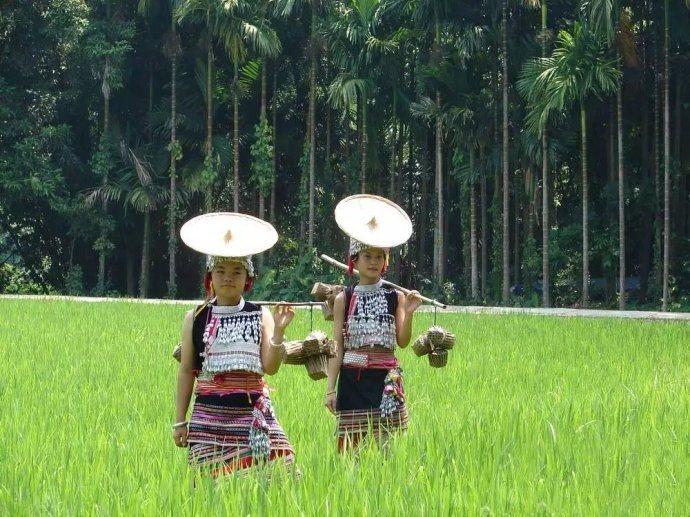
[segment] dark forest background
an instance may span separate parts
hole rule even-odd
[[[447,0],[120,0],[0,0],[0,292],[191,298],[199,296],[201,259],[178,240],[179,226],[190,217],[208,211],[243,211],[272,221],[282,237],[277,248],[259,258],[261,275],[254,298],[305,299],[314,280],[336,281],[341,274],[321,264],[315,256],[323,251],[343,260],[347,243],[333,221],[333,207],[341,198],[359,191],[387,196],[403,206],[413,219],[415,235],[395,257],[388,276],[395,282],[436,294],[451,303],[687,309],[690,305],[689,106],[690,6],[683,0],[485,0],[470,2]]]

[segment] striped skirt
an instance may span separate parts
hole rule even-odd
[[[217,379],[213,383],[212,390],[208,390],[211,384],[198,383],[195,400],[189,425],[188,443],[190,465],[210,469],[212,475],[228,473],[278,459],[287,464],[294,462],[294,451],[284,432],[274,414],[267,388],[259,377],[257,385],[249,387],[250,391],[240,391],[234,388],[229,388],[227,393],[219,394],[222,390]],[[236,384],[237,379],[228,379],[227,385]]]
[[[394,358],[390,360],[375,362],[370,359],[367,366],[353,366],[345,360],[339,375],[337,394],[337,411],[338,423],[337,430],[339,447],[341,451],[347,444],[356,445],[361,439],[370,434],[379,439],[391,432],[407,430],[408,414],[402,382],[402,372]]]

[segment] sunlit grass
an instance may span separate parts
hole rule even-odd
[[[47,513],[64,515],[117,513],[137,515],[184,514],[322,515],[401,514],[681,514],[687,511],[690,479],[690,325],[611,320],[560,319],[530,316],[439,315],[439,323],[458,334],[458,342],[445,369],[433,369],[409,350],[400,351],[411,418],[409,432],[393,442],[387,460],[377,449],[365,450],[357,460],[335,454],[335,423],[321,403],[326,381],[310,381],[303,367],[285,366],[269,382],[277,415],[295,447],[302,480],[275,478],[268,484],[260,474],[216,483],[201,480],[193,490],[184,450],[174,447],[171,436],[177,364],[169,354],[178,340],[184,306],[1,300],[0,349],[4,364],[0,385],[0,515]],[[309,312],[300,312],[287,337],[301,338],[309,332]],[[415,335],[432,324],[433,314],[423,313],[415,318]],[[313,313],[316,327],[330,329],[318,312]]]

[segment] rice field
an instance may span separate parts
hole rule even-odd
[[[411,421],[408,433],[394,440],[387,455],[374,448],[364,449],[358,457],[340,457],[335,453],[334,420],[321,404],[326,381],[310,381],[303,367],[285,366],[269,380],[277,415],[295,448],[302,479],[258,472],[217,482],[201,478],[193,489],[184,449],[175,448],[171,436],[177,364],[169,354],[178,339],[184,306],[54,301],[0,300],[0,353],[4,363],[0,386],[0,515],[202,515],[594,515],[688,515],[690,487],[690,328],[688,324],[494,315],[439,315],[439,323],[458,334],[458,342],[445,369],[433,369],[409,349],[401,351]],[[309,331],[309,313],[301,310],[287,337],[300,339]],[[433,314],[423,313],[415,317],[415,336],[432,324]],[[314,312],[316,327],[328,329],[319,312]]]

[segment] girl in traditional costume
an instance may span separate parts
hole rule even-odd
[[[381,278],[388,266],[390,247],[405,243],[413,232],[408,215],[397,205],[388,200],[375,196],[359,195],[346,198],[336,208],[336,222],[351,237],[348,261],[349,273],[359,271],[359,283],[346,289],[336,297],[334,305],[334,339],[336,343],[336,355],[329,363],[328,382],[325,404],[338,418],[338,448],[340,452],[357,446],[370,432],[378,442],[384,442],[390,433],[407,428],[408,416],[402,382],[402,372],[395,354],[396,347],[405,348],[411,339],[413,314],[423,301],[416,290],[407,295],[385,286]]]
[[[274,375],[279,369],[283,354],[283,335],[294,316],[292,308],[283,304],[278,305],[273,314],[244,299],[243,293],[250,290],[256,275],[250,253],[257,253],[271,247],[277,240],[275,229],[268,223],[241,213],[208,214],[192,219],[182,228],[181,237],[191,247],[208,254],[205,281],[208,297],[205,303],[186,314],[182,331],[182,350],[177,389],[176,421],[173,425],[173,439],[178,447],[189,447],[189,461],[192,466],[206,468],[213,477],[277,460],[290,464],[294,458],[293,449],[275,416],[263,375]],[[191,417],[186,419],[192,392],[195,396]]]

